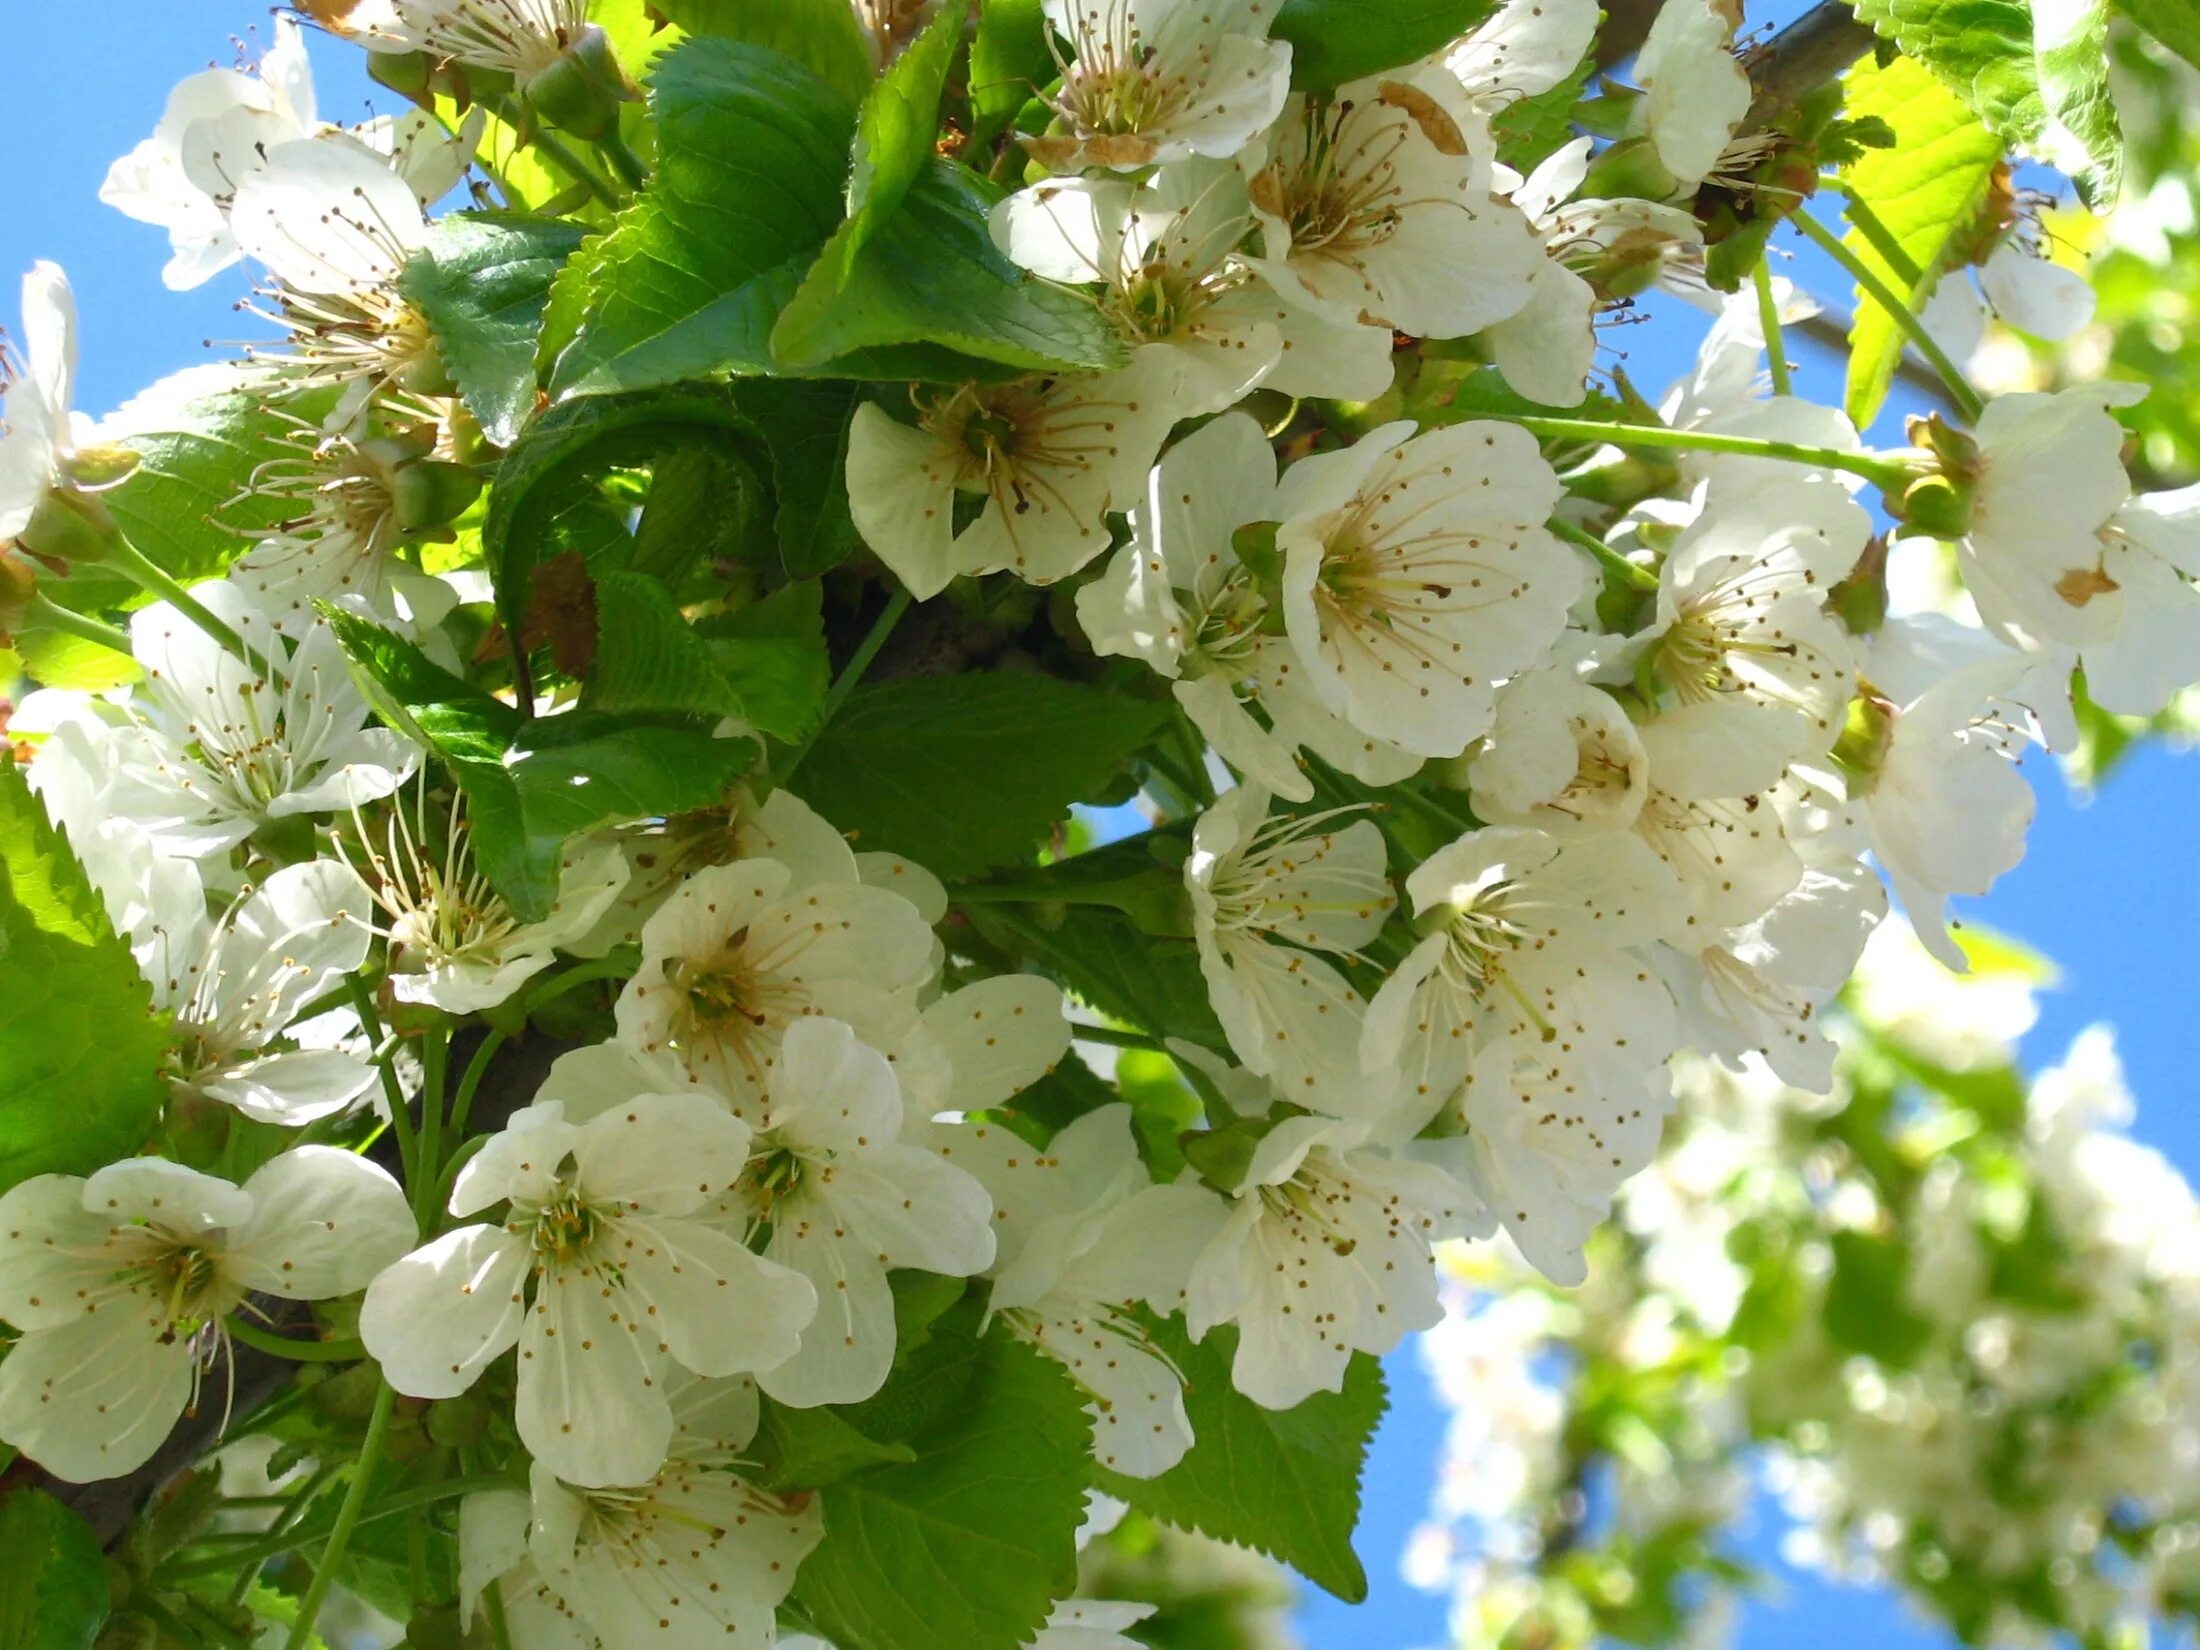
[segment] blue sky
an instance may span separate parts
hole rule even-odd
[[[99,204],[96,191],[109,163],[152,130],[170,86],[188,72],[238,57],[233,38],[268,37],[265,11],[229,0],[114,0],[94,9],[17,0],[0,8],[0,60],[12,68],[0,124],[0,276],[9,276],[0,313],[13,325],[12,274],[42,256],[65,264],[84,315],[79,405],[97,414],[161,376],[207,358],[202,340],[250,336],[255,324],[231,311],[245,284],[234,271],[192,294],[169,293],[159,282],[164,237]],[[2200,979],[2200,885],[2190,866],[2199,769],[2187,759],[2153,748],[2133,759],[2090,804],[2072,800],[2050,762],[2031,763],[2042,801],[2027,860],[1969,914],[2043,948],[2063,966],[2063,987],[2048,997],[2026,1051],[2036,1063],[2052,1059],[2082,1026],[2103,1019],[2115,1022],[2141,1109],[2136,1133],[2200,1176],[2200,1107],[2195,1106],[2186,1028],[2190,982]],[[1395,1560],[1425,1504],[1443,1423],[1409,1348],[1391,1361],[1394,1405],[1368,1468],[1361,1547],[1375,1588],[1369,1604],[1352,1610],[1313,1594],[1299,1618],[1310,1650],[1410,1650],[1444,1643],[1444,1602],[1404,1586]],[[1778,1598],[1749,1607],[1738,1638],[1745,1650],[1864,1641],[1892,1650],[1947,1642],[1909,1622],[1888,1597],[1788,1577]],[[1630,372],[1643,386],[1661,385],[1686,360],[1701,322],[1666,319],[1616,334]],[[398,101],[368,84],[355,53],[315,39],[322,116],[353,119]],[[1805,358],[1798,389],[1827,399],[1838,395],[1838,366]],[[1817,264],[1797,262],[1806,286],[1841,297]]]

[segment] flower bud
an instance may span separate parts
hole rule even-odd
[[[391,480],[392,516],[402,532],[417,532],[446,525],[465,512],[481,492],[481,477],[470,466],[421,458],[398,465]]]
[[[552,65],[529,79],[523,91],[528,104],[547,124],[590,142],[601,138],[616,125],[619,104],[638,99],[602,28],[591,24]]]
[[[1974,489],[1969,483],[1940,474],[1928,474],[1911,483],[1897,499],[1888,500],[1890,513],[1906,524],[1926,534],[1943,539],[1961,538],[1971,527],[1974,505]]]
[[[105,560],[118,535],[116,525],[104,506],[89,494],[58,488],[46,492],[17,541],[21,548],[45,559],[69,563],[94,563]]]

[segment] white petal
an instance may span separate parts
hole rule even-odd
[[[165,1315],[156,1303],[126,1299],[81,1316],[66,1326],[25,1334],[0,1363],[0,1436],[62,1480],[81,1483],[124,1475],[145,1464],[160,1446],[183,1411],[193,1388],[194,1352],[186,1338],[164,1339]]]
[[[280,1154],[255,1173],[243,1187],[253,1204],[251,1219],[230,1234],[230,1265],[249,1288],[293,1299],[318,1300],[365,1288],[381,1270],[397,1262],[416,1241],[417,1229],[401,1188],[385,1170],[348,1150],[308,1144]]]
[[[385,1269],[368,1287],[360,1318],[360,1335],[393,1387],[411,1397],[451,1398],[470,1387],[485,1367],[517,1341],[524,1313],[523,1288],[532,1263],[526,1242],[498,1228],[476,1225],[449,1232]]]
[[[1036,975],[1010,974],[985,979],[944,996],[924,1012],[924,1024],[944,1048],[954,1067],[950,1107],[971,1112],[1001,1105],[1052,1071],[1069,1049],[1071,1034],[1061,987]]]
[[[663,1464],[673,1438],[673,1419],[662,1381],[662,1358],[627,1316],[625,1292],[612,1287],[599,1267],[566,1267],[543,1275],[519,1338],[519,1378],[514,1420],[522,1441],[541,1464],[569,1484],[590,1487],[638,1485],[649,1481]]]
[[[739,1178],[748,1156],[751,1129],[713,1098],[700,1093],[639,1095],[601,1114],[580,1129],[570,1148],[578,1164],[579,1182],[591,1202],[619,1202],[660,1215],[680,1216],[692,1213]]]
[[[633,1215],[618,1221],[616,1252],[642,1334],[657,1336],[660,1349],[686,1368],[711,1377],[751,1373],[784,1363],[797,1349],[802,1331],[816,1315],[816,1293],[807,1278],[752,1252],[731,1237],[693,1221],[653,1220]]]

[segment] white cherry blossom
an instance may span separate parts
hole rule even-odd
[[[0,1365],[0,1436],[62,1479],[78,1482],[121,1476],[145,1464],[197,1394],[203,1372],[224,1352],[227,1318],[254,1293],[315,1301],[357,1291],[414,1240],[414,1223],[403,1194],[387,1173],[346,1149],[305,1145],[274,1158],[241,1186],[155,1157],[124,1158],[86,1178],[51,1174],[32,1177],[0,1196],[0,1316],[20,1335]]]
[[[917,991],[931,973],[933,936],[913,905],[896,893],[856,884],[816,883],[794,888],[789,867],[773,859],[748,859],[700,870],[674,891],[641,929],[642,961],[615,1004],[620,1039],[644,1055],[670,1054],[694,1077],[727,1096],[741,1114],[757,1124],[778,1101],[767,1102],[784,1039],[802,1019],[823,1015],[845,1024],[874,1048],[895,1049],[917,1023]]]
[[[1623,1082],[1664,1061],[1675,1045],[1673,1005],[1663,985],[1635,950],[1671,930],[1683,909],[1682,889],[1648,847],[1630,833],[1565,842],[1523,827],[1491,827],[1467,834],[1416,869],[1405,884],[1425,936],[1374,996],[1365,1023],[1362,1066],[1373,1072],[1398,1064],[1425,1117],[1444,1101],[1494,1044],[1554,1069],[1577,1087]]]
[[[1443,338],[1472,334],[1517,311],[1528,301],[1541,252],[1523,214],[1496,194],[1493,147],[1480,120],[1465,105],[1459,82],[1438,68],[1408,78],[1358,80],[1325,99],[1293,98],[1262,151],[1245,160],[1249,193],[1261,230],[1261,255],[1251,263],[1280,292],[1332,306],[1349,319],[1364,317],[1417,336]]]
[[[1515,426],[1469,421],[1413,435],[1413,425],[1404,421],[1374,429],[1349,448],[1301,460],[1284,475],[1277,497],[1285,622],[1292,643],[1323,704],[1357,728],[1428,757],[1457,756],[1491,724],[1493,684],[1537,662],[1559,636],[1581,581],[1578,560],[1543,525],[1563,490],[1531,437]]]
[[[1592,46],[1601,15],[1593,0],[1507,0],[1442,55],[1443,66],[1458,80],[1474,111],[1493,116],[1518,101],[1553,89],[1573,74]]]
[[[739,1471],[759,1418],[755,1387],[745,1380],[705,1380],[675,1372],[666,1383],[676,1431],[664,1466],[645,1483],[598,1489],[570,1486],[537,1464],[528,1491],[490,1489],[468,1497],[461,1508],[461,1609],[470,1620],[488,1584],[495,1581],[514,1643],[535,1650],[590,1650],[628,1644],[768,1647],[774,1640],[773,1612],[793,1587],[799,1566],[824,1534],[816,1498],[775,1496],[748,1481]]]
[[[122,759],[134,784],[127,804],[163,851],[200,858],[230,848],[269,821],[351,809],[394,793],[417,764],[417,753],[399,734],[375,724],[330,625],[316,622],[291,648],[241,586],[226,580],[198,585],[193,597],[236,632],[267,670],[240,659],[165,602],[141,609],[131,620],[132,646],[146,682],[131,704],[139,726]]]
[[[1749,78],[1730,50],[1740,8],[1714,0],[1676,0],[1660,7],[1636,57],[1634,75],[1648,95],[1640,119],[1658,159],[1675,180],[1678,192],[1692,189],[1717,168],[1722,155],[1749,110],[1753,95]]]
[[[1659,691],[1660,780],[1675,795],[1703,797],[1751,795],[1776,783],[1791,759],[1831,748],[1853,677],[1853,647],[1827,605],[1830,591],[1860,560],[1872,527],[1864,511],[1835,482],[1807,479],[1730,494],[1708,491],[1700,514],[1675,543],[1661,570],[1657,618],[1638,666]]]
[[[1476,815],[1492,823],[1534,826],[1555,837],[1590,835],[1634,825],[1649,793],[1650,764],[1639,732],[1611,695],[1579,679],[1569,667],[1558,663],[1525,672],[1498,688],[1492,725],[1470,755],[1469,784]]]
[[[1264,0],[1044,0],[1044,17],[1070,48],[1052,104],[1066,133],[1026,139],[1026,147],[1046,165],[1061,172],[1093,167],[1134,170],[1199,155],[1229,159],[1275,120],[1288,92],[1292,52],[1288,44],[1267,39],[1275,8]]]
[[[900,1266],[960,1277],[980,1272],[995,1258],[990,1201],[978,1181],[921,1145],[906,1142],[904,1102],[892,1066],[837,1020],[807,1017],[786,1030],[753,1146],[754,1159],[719,1207],[717,1218],[749,1235],[768,1225],[764,1254],[811,1281],[820,1307],[795,1356],[759,1375],[759,1385],[777,1401],[796,1407],[860,1401],[878,1391],[891,1369],[897,1337],[889,1270]]]
[[[386,1268],[368,1288],[359,1331],[393,1387],[414,1397],[447,1398],[469,1389],[491,1361],[518,1346],[516,1426],[534,1459],[567,1483],[591,1487],[647,1483],[666,1459],[675,1429],[665,1381],[672,1365],[712,1377],[754,1372],[790,1358],[819,1304],[811,1284],[697,1217],[744,1172],[750,1129],[706,1094],[643,1092],[573,1122],[557,1098],[526,1107],[460,1170],[449,1209],[461,1218],[504,1204],[500,1222],[460,1226]]]
[[[1278,518],[1276,459],[1255,421],[1234,412],[1216,419],[1172,446],[1152,472],[1143,501],[1130,512],[1131,539],[1076,596],[1078,617],[1096,651],[1139,658],[1174,682],[1173,695],[1193,723],[1231,767],[1291,801],[1309,801],[1314,788],[1297,763],[1301,747],[1371,783],[1391,783],[1414,772],[1421,759],[1381,736],[1357,730],[1321,703],[1287,639],[1273,635],[1274,577],[1241,558],[1233,542],[1238,530]]]
[[[343,9],[331,26],[373,52],[422,53],[433,61],[503,71],[524,83],[554,65],[589,29],[586,0],[362,0]]]
[[[1236,254],[1255,226],[1244,174],[1223,162],[1191,161],[1164,168],[1145,186],[1114,178],[1049,179],[1002,201],[991,216],[994,239],[1012,259],[1045,279],[1102,286],[1098,304],[1128,343],[1166,350],[1180,377],[1178,416],[1199,418],[1230,407],[1255,386],[1283,393],[1370,401],[1389,388],[1394,375],[1390,332],[1279,292]]]
[[[339,860],[315,860],[280,868],[236,901],[217,921],[207,917],[203,895],[193,900],[182,921],[159,929],[143,962],[157,1007],[169,1013],[179,1049],[174,1077],[178,1090],[230,1105],[257,1121],[295,1127],[341,1111],[360,1098],[377,1079],[368,1062],[339,1048],[277,1048],[301,1010],[364,963],[371,943],[369,889]]]
[[[55,483],[78,440],[72,406],[77,357],[77,310],[67,277],[58,265],[40,260],[25,276],[21,285],[22,357],[19,371],[8,377],[8,364],[0,361],[0,390],[4,390],[4,423],[0,423],[0,546],[24,532],[43,497]]]
[[[1441,1316],[1429,1245],[1479,1224],[1479,1213],[1463,1206],[1463,1192],[1441,1171],[1363,1148],[1363,1127],[1312,1116],[1280,1122],[1259,1144],[1220,1229],[1192,1260],[1186,1306],[1187,1326],[1196,1341],[1224,1322],[1239,1328],[1231,1375],[1238,1391],[1271,1410],[1292,1408],[1316,1391],[1340,1391],[1352,1353],[1387,1354],[1410,1332],[1432,1326]]]
[[[1074,1120],[1039,1149],[996,1122],[937,1128],[931,1140],[942,1158],[974,1175],[992,1199],[997,1250],[989,1308],[1010,1331],[1060,1361],[1092,1396],[1095,1460],[1130,1477],[1152,1477],[1176,1464],[1193,1442],[1179,1375],[1129,1309],[1140,1302],[1167,1313],[1183,1305],[1187,1259],[1216,1233],[1225,1210],[1214,1194],[1188,1182],[1153,1185],[1138,1156],[1127,1105],[1108,1105]]]
[[[1192,906],[1194,937],[1210,999],[1239,1060],[1294,1103],[1335,1116],[1353,1116],[1386,1097],[1391,1075],[1362,1073],[1359,1056],[1364,1000],[1327,956],[1351,956],[1375,936],[1396,904],[1387,876],[1385,838],[1370,818],[1343,820],[1335,813],[1269,818],[1269,794],[1250,782],[1231,791],[1199,818],[1184,875]]]
[[[923,401],[913,423],[901,423],[874,402],[858,408],[848,442],[847,481],[854,522],[870,547],[919,599],[936,594],[957,576],[1011,570],[1032,583],[1050,583],[1073,574],[1110,545],[1107,514],[1130,506],[1178,413],[1179,375],[1170,350],[1145,345],[1120,372],[1023,379],[1000,385],[968,384]],[[977,507],[975,519],[957,528],[958,501]]]

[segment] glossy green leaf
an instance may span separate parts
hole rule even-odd
[[[1388,1404],[1380,1363],[1364,1353],[1353,1356],[1341,1393],[1318,1393],[1290,1410],[1270,1411],[1239,1394],[1229,1379],[1237,1331],[1226,1325],[1194,1344],[1178,1317],[1151,1323],[1156,1346],[1184,1376],[1186,1409],[1196,1441],[1179,1465],[1149,1481],[1101,1471],[1105,1490],[1163,1521],[1270,1554],[1349,1603],[1366,1598],[1367,1575],[1350,1542],[1359,1517],[1361,1477],[1367,1446]]]
[[[63,834],[51,824],[19,767],[0,762],[0,1189],[48,1171],[84,1174],[137,1150],[157,1119],[166,1090],[162,1069],[169,1043],[164,1021],[153,1013],[150,989]]]
[[[742,40],[698,37],[665,54],[655,74],[651,105],[658,135],[658,167],[644,193],[586,253],[585,303],[578,333],[557,360],[552,385],[560,395],[595,395],[662,385],[710,375],[769,372],[771,326],[819,250],[843,220],[843,180],[856,111],[850,98],[796,58]]]
[[[1326,90],[1385,70],[1412,65],[1460,37],[1496,9],[1491,0],[1283,0],[1271,34],[1293,45],[1292,85],[1300,90]]]
[[[809,731],[830,684],[831,672],[823,628],[820,585],[811,580],[787,586],[732,613],[716,617],[703,626],[715,667],[726,686],[733,712],[759,731],[790,743]]]
[[[429,322],[444,364],[489,440],[509,447],[536,408],[535,349],[553,279],[582,240],[583,229],[564,220],[460,213],[439,219],[401,277],[400,290]]]
[[[382,716],[438,754],[467,798],[473,852],[482,872],[523,921],[540,920],[554,903],[562,850],[573,837],[596,826],[692,810],[715,804],[757,753],[748,740],[712,738],[707,728],[661,716],[619,715],[583,709],[534,720],[438,667],[409,642],[353,614],[328,610],[366,696]]]
[[[845,0],[652,0],[656,10],[692,36],[742,41],[796,59],[851,103],[862,98],[874,80],[871,59],[854,7]]]
[[[864,848],[900,851],[949,879],[1026,857],[1072,804],[1099,789],[1119,764],[1148,740],[1167,713],[1166,705],[1044,676],[978,674],[892,681],[857,689],[819,737],[791,787]]]
[[[1052,53],[1041,0],[979,0],[978,21],[971,45],[967,80],[973,119],[973,141],[981,145],[991,143],[1013,121],[1024,105],[1058,74]]]
[[[934,344],[1001,365],[1032,370],[1107,369],[1125,360],[1124,344],[1086,296],[1040,280],[1014,265],[993,243],[987,219],[997,193],[978,175],[948,160],[933,158],[911,187],[900,206],[848,260],[829,247],[792,298],[771,334],[772,349],[781,362],[793,370],[820,370],[864,351],[894,346]]]
[[[965,1378],[955,1400],[938,1421],[909,1440],[917,1459],[850,1476],[820,1491],[826,1538],[802,1566],[794,1599],[838,1650],[1017,1650],[1036,1636],[1055,1600],[1068,1594],[1076,1579],[1075,1533],[1083,1518],[1091,1431],[1083,1394],[1060,1367],[996,1327],[980,1340],[956,1344],[957,1369]]]
[[[2190,65],[2200,69],[2200,0],[2116,0],[2115,9]]]
[[[1974,222],[2003,153],[2003,143],[1920,63],[1898,57],[1883,68],[1866,59],[1846,77],[1849,116],[1883,119],[1897,136],[1893,147],[1863,150],[1843,175],[1852,191],[1868,205],[1891,239],[1889,245],[1852,227],[1845,243],[1916,310],[1930,297],[1950,242]],[[1903,336],[1894,319],[1869,295],[1858,292],[1851,334],[1845,409],[1859,429],[1870,426],[1886,396],[1903,347]]]
[[[862,392],[853,384],[748,378],[732,385],[736,404],[749,419],[766,449],[771,471],[774,527],[782,568],[796,580],[827,571],[852,555],[860,541],[851,516],[846,484],[846,463],[850,425]]]
[[[0,1650],[90,1650],[110,1612],[110,1593],[105,1557],[92,1531],[69,1509],[43,1490],[23,1487],[0,1499],[0,1606]]]
[[[2121,187],[2123,140],[2109,84],[2108,0],[2033,0],[2034,40],[2039,88],[2050,125],[2044,139],[2046,157],[2072,174],[2085,200],[2098,212],[2114,205]]]

